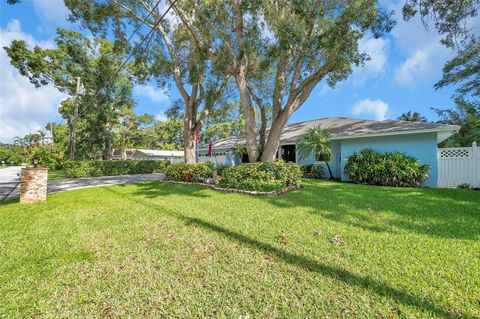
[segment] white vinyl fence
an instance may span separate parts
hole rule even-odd
[[[480,187],[480,147],[474,142],[471,147],[455,148],[441,148],[437,150],[438,168],[438,187],[456,187],[461,184],[467,183],[472,187]]]

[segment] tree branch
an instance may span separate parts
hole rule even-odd
[[[273,95],[272,112],[272,117],[275,118],[282,108],[282,99],[285,82],[285,76],[287,64],[287,59],[286,55],[285,50],[281,48],[280,50],[279,57],[277,65],[277,69],[275,78]]]
[[[233,48],[229,42],[226,35],[219,30],[209,17],[205,15],[205,14],[199,7],[194,4],[199,15],[202,19],[204,19],[217,36],[220,38],[230,54],[234,57],[235,57],[235,53]]]
[[[173,7],[184,24],[189,32],[191,40],[196,44],[197,48],[202,49],[204,49],[204,43],[201,38],[197,31],[193,26],[193,22],[191,18],[188,18],[185,12],[176,4]]]

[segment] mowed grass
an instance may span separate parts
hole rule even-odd
[[[12,202],[0,204],[0,318],[68,318],[81,317],[94,318],[141,317],[180,318],[299,318],[479,318],[480,312],[480,192],[464,190],[400,189],[308,180],[303,189],[276,197],[260,198],[221,193],[200,187],[163,184],[159,182],[85,189],[51,195],[46,203],[22,205]],[[338,247],[329,240],[339,234],[342,243]]]
[[[60,170],[49,170],[48,173],[48,180],[58,180],[65,179],[67,178],[65,172],[66,171]]]

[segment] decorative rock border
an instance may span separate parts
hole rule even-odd
[[[214,185],[206,183],[194,182],[172,181],[168,181],[164,180],[163,183],[173,184],[201,186],[209,188],[220,192],[231,193],[235,193],[248,195],[255,196],[271,196],[283,194],[302,188],[301,186],[290,186],[277,190],[267,192],[257,191],[252,191],[237,189],[226,188],[218,187]]]

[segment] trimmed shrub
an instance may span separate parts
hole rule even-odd
[[[199,163],[195,164],[177,163],[168,166],[165,170],[165,180],[177,181],[192,182],[196,182],[203,178],[211,178],[213,171],[213,165],[210,163]]]
[[[314,165],[302,165],[301,167],[302,171],[302,175],[304,178],[319,179],[323,179],[325,176],[325,169],[322,165],[316,164],[312,164]]]
[[[427,179],[430,166],[425,164],[423,165],[415,158],[399,152],[390,152],[380,153],[371,149],[364,149],[360,151],[353,153],[347,160],[345,167],[345,175],[352,181],[356,183],[360,183],[376,185],[394,186],[405,187],[418,187]]]
[[[276,161],[272,163],[263,163],[263,162],[243,164],[226,168],[223,172],[221,181],[222,187],[247,190],[256,191],[271,191],[280,189],[289,186],[299,186],[302,173],[300,167],[293,163],[286,163],[283,161]]]
[[[75,178],[82,177],[105,176],[127,175],[136,174],[142,174],[163,172],[169,164],[169,161],[143,160],[96,160],[94,161],[68,161],[64,163],[64,169],[67,177]]]

